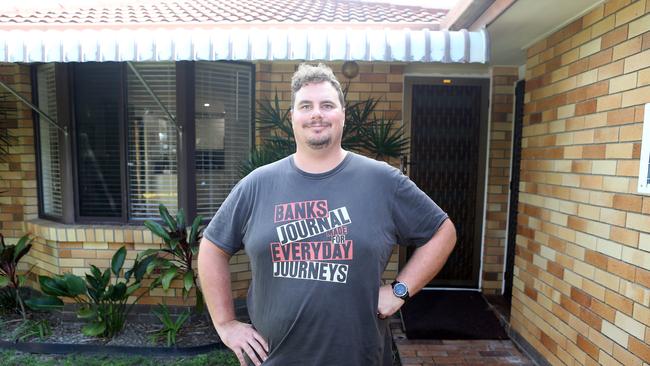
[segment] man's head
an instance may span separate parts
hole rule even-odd
[[[329,82],[336,91],[342,108],[345,104],[344,95],[340,84],[331,69],[327,65],[320,63],[316,66],[302,63],[292,77],[291,82],[291,100],[292,110],[294,109],[295,97],[296,93],[306,84],[311,83]]]
[[[297,146],[299,152],[304,149],[323,150],[331,147],[340,148],[345,119],[344,100],[340,85],[329,67],[322,64],[315,66],[302,64],[292,78],[292,96],[291,119]]]

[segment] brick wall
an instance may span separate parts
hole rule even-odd
[[[0,162],[0,193],[0,209],[0,231],[7,238],[17,238],[25,234],[24,229],[24,220],[37,217],[36,169],[35,164],[33,126],[31,111],[23,103],[16,100],[14,96],[0,88],[0,94],[8,96],[4,105],[16,111],[9,120],[0,121],[0,128],[7,129],[13,141],[4,162]],[[31,93],[31,87],[29,67],[23,65],[5,64],[0,64],[0,80],[9,85],[15,90],[30,99]]]
[[[512,327],[553,364],[582,364],[640,365],[650,363],[650,251],[650,197],[636,194],[643,112],[642,105],[650,101],[650,0],[605,2],[586,15],[534,45],[528,51],[519,209],[512,315]]]
[[[485,294],[501,294],[505,256],[505,251],[507,232],[509,192],[510,171],[512,143],[514,96],[514,85],[518,78],[518,68],[512,67],[493,67],[492,72],[492,82],[490,128],[488,162],[487,202],[486,210],[483,258],[482,289]]]

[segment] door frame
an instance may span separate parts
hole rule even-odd
[[[481,87],[481,102],[478,165],[479,163],[479,177],[477,181],[477,192],[475,210],[475,232],[481,236],[475,239],[475,250],[472,259],[474,270],[471,280],[448,281],[436,281],[435,279],[425,286],[425,289],[457,288],[481,290],[482,281],[484,240],[487,193],[487,178],[489,139],[489,130],[490,80],[489,76],[481,77],[449,76],[411,76],[405,75],[404,81],[403,118],[404,127],[407,137],[411,138],[412,89],[414,85],[472,85]],[[400,247],[398,257],[398,269],[403,268],[407,261],[406,254],[406,248]],[[410,144],[407,153],[410,160],[411,154],[411,147]],[[410,170],[406,166],[407,175]]]

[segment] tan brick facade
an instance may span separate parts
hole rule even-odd
[[[8,96],[4,105],[16,111],[9,120],[0,122],[0,127],[7,128],[13,141],[5,162],[0,162],[0,193],[0,216],[0,231],[8,238],[15,238],[24,235],[24,221],[37,217],[37,204],[36,173],[33,128],[31,110],[3,89],[2,94]],[[1,64],[0,69],[0,80],[9,85],[16,91],[31,99],[31,86],[30,71],[29,66],[8,64]]]
[[[514,67],[494,67],[492,71],[492,80],[491,107],[488,164],[487,199],[483,256],[482,289],[485,294],[501,294],[504,273],[505,251],[507,235],[510,172],[512,144],[514,101],[514,89],[515,83],[518,79],[518,69]]]
[[[34,131],[31,111],[23,104],[10,97],[12,102],[19,110],[18,121],[9,121],[10,133],[18,138],[17,146],[12,149],[8,162],[0,165],[0,189],[6,187],[8,192],[0,196],[1,232],[12,242],[25,233],[30,233],[34,237],[33,248],[22,264],[23,270],[34,266],[31,278],[33,282],[38,274],[59,274],[67,272],[83,275],[93,263],[102,269],[108,267],[112,254],[124,244],[129,252],[125,268],[129,268],[138,251],[160,246],[160,241],[142,226],[83,225],[64,225],[45,220],[37,220],[37,205]],[[401,118],[403,66],[398,65],[362,63],[359,75],[351,81],[347,98],[352,101],[372,97],[381,99],[377,107],[377,117]],[[299,63],[261,62],[256,64],[256,97],[257,101],[274,98],[276,89],[279,93],[282,107],[288,108],[290,103],[290,78]],[[240,252],[231,258],[232,289],[236,299],[245,297],[250,283],[251,275],[248,256]],[[0,78],[23,95],[31,96],[31,84],[28,67],[4,63],[0,68]],[[183,304],[179,283],[173,283],[169,292],[155,290],[141,299],[140,303],[149,304],[164,301],[169,304]],[[398,254],[396,249],[384,275],[385,280],[393,280],[397,273]],[[344,87],[346,79],[339,71],[343,63],[331,63]],[[193,295],[188,302],[193,303]]]
[[[606,2],[528,49],[519,210],[512,312],[512,326],[553,365],[580,364],[642,365],[650,362],[650,280],[650,198],[636,193],[644,103],[650,102],[650,91],[647,86],[650,69],[650,0]]]

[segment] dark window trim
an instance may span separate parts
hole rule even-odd
[[[120,133],[120,148],[121,180],[124,187],[122,197],[122,217],[84,217],[79,215],[79,189],[77,155],[77,133],[74,104],[74,63],[55,63],[55,77],[58,121],[61,126],[67,126],[69,136],[59,133],[62,177],[62,218],[45,214],[43,206],[42,173],[40,146],[40,120],[37,113],[33,113],[33,124],[36,147],[37,175],[38,217],[44,219],[67,224],[132,224],[141,225],[144,220],[129,218],[128,169],[127,163],[128,145],[128,119],[127,67],[126,63],[121,63],[121,94],[119,100],[121,110],[119,123]],[[197,216],[196,201],[195,136],[195,61],[176,61],[176,91],[177,121],[181,127],[182,133],[178,136],[177,169],[178,209],[182,208],[189,219]],[[236,64],[246,66],[250,69],[251,113],[251,130],[250,134],[251,150],[255,148],[256,134],[256,63],[241,61],[217,61],[221,63]],[[37,64],[31,66],[32,88],[32,100],[38,101]],[[203,223],[209,222],[212,217],[204,217]]]
[[[40,135],[40,116],[32,111],[29,111],[32,113],[33,127],[34,140],[36,148],[35,147],[36,170],[36,178],[38,183],[37,196],[38,216],[47,219],[60,221],[63,217],[52,217],[44,212],[44,201],[42,189],[43,185],[42,168],[40,148],[41,144]],[[33,65],[30,69],[31,85],[31,91],[32,101],[38,101],[38,92],[37,65]]]
[[[176,62],[176,100],[177,122],[182,132],[177,138],[178,143],[177,154],[177,186],[178,208],[183,210],[187,218],[193,218],[196,214],[196,190],[195,147],[195,80],[195,62],[189,61]]]

